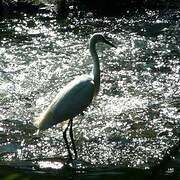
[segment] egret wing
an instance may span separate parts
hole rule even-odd
[[[79,76],[81,77],[77,78],[71,82],[60,91],[52,102],[44,113],[38,118],[37,119],[35,123],[38,128],[41,129],[46,129],[58,123],[62,122],[66,120],[74,117],[79,114],[89,106],[93,98],[94,92],[94,83],[91,77],[89,76]]]

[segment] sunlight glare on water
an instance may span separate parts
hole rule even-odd
[[[41,161],[43,162],[39,161],[38,163],[40,168],[43,168],[41,169],[46,168],[60,169],[63,167],[63,164],[59,162],[60,163],[56,162],[52,162],[48,161],[47,162],[45,161]]]
[[[169,21],[166,17],[158,19],[158,15],[154,12],[148,12],[146,16],[136,17],[130,19],[126,18],[112,19],[105,18],[95,19],[90,19],[86,18],[79,20],[75,19],[68,19],[65,22],[57,23],[55,19],[49,20],[49,23],[37,17],[24,15],[21,20],[16,19],[6,20],[5,27],[9,34],[4,34],[1,40],[0,53],[1,62],[0,71],[1,76],[0,81],[0,96],[2,104],[1,109],[0,133],[3,137],[0,141],[0,154],[3,154],[3,159],[25,159],[44,158],[58,156],[62,157],[67,155],[62,135],[62,128],[57,126],[41,133],[39,137],[35,136],[36,129],[32,124],[33,117],[38,115],[41,111],[47,107],[58,91],[76,76],[91,72],[92,63],[87,44],[90,35],[96,32],[108,32],[108,37],[113,43],[117,45],[116,49],[101,45],[98,45],[98,53],[100,58],[101,74],[101,89],[99,94],[84,114],[84,116],[79,116],[74,119],[74,130],[78,153],[79,157],[84,160],[93,164],[100,165],[105,165],[118,164],[136,167],[146,167],[152,162],[161,157],[164,151],[174,143],[177,139],[174,133],[174,128],[179,126],[178,122],[179,116],[177,109],[174,103],[179,96],[180,75],[178,34],[177,21]],[[42,167],[54,166],[60,169],[61,165],[44,164],[43,162]]]

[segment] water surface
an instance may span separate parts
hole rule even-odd
[[[41,14],[33,15],[22,14],[17,17],[5,19],[0,22],[0,96],[1,101],[0,112],[0,147],[1,161],[34,160],[40,160],[57,157],[66,159],[67,154],[62,135],[62,129],[59,125],[43,132],[38,137],[35,133],[36,129],[32,124],[32,119],[46,108],[58,91],[76,76],[86,73],[90,73],[92,66],[92,62],[87,43],[90,36],[96,32],[105,32],[113,43],[117,45],[117,49],[111,48],[101,44],[97,46],[101,67],[101,89],[99,94],[84,114],[74,118],[74,131],[79,159],[97,167],[107,167],[116,166],[135,167],[145,169],[157,163],[166,151],[178,141],[179,114],[178,109],[180,101],[180,65],[179,61],[180,53],[180,26],[179,21],[180,15],[178,11],[163,13],[148,11],[144,14],[129,17],[113,18],[91,18],[87,17],[81,18],[70,17],[66,20],[57,22],[54,16]]]

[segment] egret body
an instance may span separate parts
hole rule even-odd
[[[100,86],[100,70],[99,59],[96,50],[96,44],[100,42],[103,43],[107,44],[113,47],[115,47],[114,45],[107,40],[105,38],[102,34],[96,33],[90,38],[89,45],[90,51],[93,61],[93,66],[92,73],[89,75],[84,75],[76,77],[74,80],[69,83],[59,92],[51,103],[48,107],[40,116],[35,118],[34,125],[40,130],[44,130],[64,121],[69,120],[68,124],[66,128],[63,133],[63,135],[66,145],[70,159],[72,159],[72,155],[69,146],[66,135],[69,126],[70,128],[70,135],[72,143],[73,150],[75,155],[75,158],[77,158],[77,153],[73,137],[72,127],[73,123],[73,118],[84,111],[90,104],[94,96],[98,94]]]

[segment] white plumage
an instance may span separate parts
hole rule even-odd
[[[39,117],[35,118],[35,123],[34,121],[35,126],[39,128],[40,130],[44,130],[49,128],[56,124],[72,118],[83,112],[90,104],[93,98],[94,88],[94,83],[90,75],[84,75],[74,79],[74,80],[69,83],[59,92],[51,103],[48,107],[46,111],[42,113]]]
[[[91,56],[92,54],[93,62],[94,66],[93,64],[92,74],[90,75],[84,75],[77,77],[72,81],[65,86],[56,96],[49,106],[48,107],[40,116],[35,118],[34,123],[35,126],[40,130],[44,130],[49,128],[58,123],[64,122],[65,121],[69,119],[69,121],[68,125],[63,133],[63,135],[66,145],[70,159],[72,159],[72,155],[69,147],[66,135],[67,130],[70,125],[70,135],[75,155],[75,158],[77,158],[77,154],[73,137],[72,128],[72,118],[83,112],[90,104],[94,96],[98,95],[100,84],[100,72],[99,59],[96,50],[96,44],[99,42],[105,43],[113,47],[115,47],[113,44],[106,40],[104,36],[101,34],[95,33],[90,39],[89,45]]]

